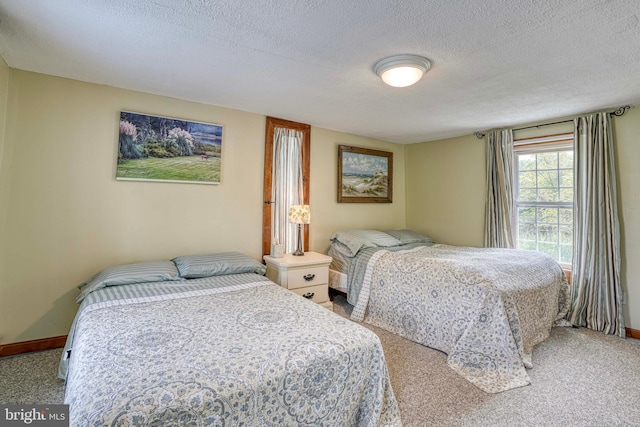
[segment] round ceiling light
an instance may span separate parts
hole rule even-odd
[[[430,61],[423,57],[415,55],[396,55],[381,60],[375,65],[374,70],[382,79],[387,84],[394,87],[406,87],[414,84],[418,82],[426,71],[430,69],[431,65]]]

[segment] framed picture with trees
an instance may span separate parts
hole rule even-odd
[[[210,184],[219,184],[221,179],[222,143],[223,127],[217,124],[205,123],[125,111],[120,111],[116,180],[125,180]]]

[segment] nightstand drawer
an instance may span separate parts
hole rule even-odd
[[[292,269],[288,271],[287,288],[291,290],[298,288],[312,286],[322,284],[328,284],[328,267],[309,267],[311,268]]]
[[[323,303],[329,301],[328,292],[328,285],[324,284],[319,285],[292,289],[292,291],[314,302],[319,303]]]

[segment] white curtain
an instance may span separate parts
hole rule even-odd
[[[285,253],[291,253],[295,251],[297,246],[297,225],[288,223],[288,210],[291,205],[303,204],[302,143],[303,135],[301,131],[276,127],[274,131],[272,185],[272,222],[271,226],[272,232],[272,243],[285,244]]]
[[[485,230],[484,243],[485,247],[508,248],[514,248],[514,231],[512,227],[514,223],[514,196],[513,192],[514,178],[514,165],[513,134],[511,129],[499,131],[492,131],[487,134],[486,145],[487,189],[485,208]]]
[[[574,236],[571,293],[571,306],[568,319],[572,324],[624,337],[625,333],[622,304],[622,291],[620,277],[620,237],[617,208],[616,177],[610,113],[599,113],[576,118],[574,136],[574,171],[575,175],[574,196]]]

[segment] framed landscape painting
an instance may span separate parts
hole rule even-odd
[[[339,145],[338,154],[338,202],[343,203],[392,203],[393,153],[371,149]]]
[[[116,180],[127,180],[211,184],[219,184],[221,176],[222,144],[222,125],[197,122],[125,111],[121,111],[119,125],[118,154],[116,172]]]

